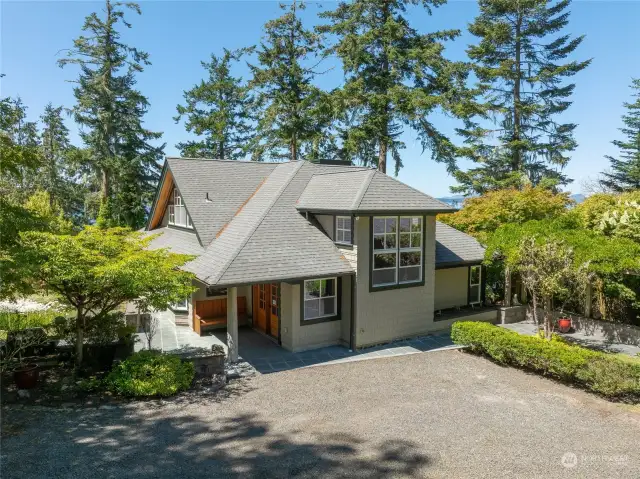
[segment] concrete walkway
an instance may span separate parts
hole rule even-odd
[[[600,332],[596,330],[592,335],[577,331],[569,333],[558,333],[568,340],[578,345],[592,349],[615,353],[620,353],[627,354],[631,356],[636,356],[640,351],[640,347],[634,345],[615,342],[609,339]],[[517,323],[502,325],[500,326],[517,332],[524,335],[536,336],[539,326],[532,322],[526,321]]]
[[[300,368],[304,367],[339,363],[385,357],[408,355],[423,352],[458,348],[453,343],[448,332],[398,341],[353,352],[342,346],[332,346],[296,353],[288,351],[278,345],[275,341],[248,327],[244,327],[239,330],[239,357],[247,362],[259,372],[263,374]],[[202,348],[210,350],[212,345],[222,345],[226,350],[226,331],[218,330],[201,337],[186,326],[176,326],[167,314],[158,313],[158,331],[152,341],[152,347],[166,352],[196,348]],[[146,340],[143,333],[139,333],[136,350],[146,349]]]

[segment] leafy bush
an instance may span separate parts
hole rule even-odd
[[[115,367],[109,374],[105,381],[106,387],[113,392],[120,395],[137,397],[152,396],[169,396],[190,387],[195,374],[195,370],[193,364],[189,362],[183,362],[178,356],[170,355],[164,355],[155,351],[143,350],[135,354]]]
[[[630,357],[600,352],[556,341],[546,341],[537,337],[521,335],[515,332],[486,323],[476,322],[457,322],[452,325],[451,338],[457,344],[467,345],[471,351],[489,356],[496,361],[502,364],[518,366],[578,384],[590,390],[612,398],[628,398],[640,401],[640,361]]]
[[[84,343],[89,344],[110,344],[122,340],[126,341],[133,340],[133,336],[136,331],[134,326],[127,326],[125,318],[123,314],[119,312],[115,312],[98,317],[87,317],[85,320],[85,328]],[[57,316],[54,322],[54,325],[57,335],[71,344],[75,344],[76,340],[76,318]]]
[[[29,328],[34,328],[41,327],[45,328],[49,326],[53,323],[54,319],[59,313],[54,311],[38,311],[23,313],[8,311],[0,311],[0,330],[6,337],[6,333],[10,331],[17,331]]]

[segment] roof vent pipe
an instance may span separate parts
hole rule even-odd
[[[210,203],[211,202],[213,201],[209,198],[209,194],[207,191],[205,194],[205,201]]]

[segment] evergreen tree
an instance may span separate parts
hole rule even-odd
[[[8,97],[0,100],[0,192],[2,196],[10,196],[18,202],[23,202],[32,193],[34,173],[43,164],[39,149],[39,138],[37,126],[35,122],[27,120],[27,108],[19,97],[14,99]]]
[[[295,161],[314,151],[314,144],[319,145],[318,138],[323,135],[328,124],[330,111],[324,93],[311,83],[318,72],[309,64],[315,59],[322,48],[321,35],[304,28],[298,12],[306,7],[301,0],[294,0],[290,6],[281,5],[286,13],[277,19],[267,22],[265,26],[265,36],[258,50],[258,65],[249,65],[253,76],[250,86],[257,91],[257,102],[260,112],[257,128],[257,142],[253,150],[253,159],[261,159],[265,157]]]
[[[483,101],[481,108],[485,120],[494,119],[496,125],[492,128],[475,121],[468,121],[466,127],[458,131],[465,139],[465,146],[458,152],[480,165],[466,172],[458,171],[455,176],[460,185],[451,190],[468,194],[506,187],[521,187],[526,184],[553,186],[572,181],[560,172],[570,159],[567,153],[573,151],[576,145],[573,135],[576,124],[558,122],[554,117],[568,109],[575,84],[563,82],[588,66],[590,61],[564,61],[582,42],[583,36],[572,38],[569,34],[559,33],[568,24],[570,0],[479,0],[480,14],[469,27],[470,32],[479,39],[479,43],[468,48],[467,52],[473,63]]]
[[[631,88],[635,91],[632,96],[637,100],[632,103],[624,103],[625,108],[627,108],[628,113],[622,117],[625,126],[619,130],[627,137],[626,141],[615,140],[612,143],[620,149],[620,157],[616,158],[608,155],[607,158],[611,163],[611,171],[603,173],[602,185],[611,190],[618,192],[640,189],[640,78],[632,80]]]
[[[94,12],[87,17],[82,28],[85,33],[74,41],[74,48],[68,52],[68,57],[59,61],[60,66],[74,64],[80,66],[80,74],[74,92],[77,102],[73,110],[75,119],[82,129],[80,135],[91,152],[93,169],[99,175],[101,184],[100,189],[102,222],[108,224],[121,224],[136,228],[142,225],[159,175],[159,162],[164,147],[152,146],[150,142],[161,137],[161,133],[151,132],[143,127],[142,120],[149,107],[148,99],[135,89],[135,75],[149,65],[148,54],[121,42],[117,26],[121,23],[130,29],[131,25],[124,19],[124,8],[129,8],[140,15],[140,9],[137,4],[106,1],[103,18]]]
[[[185,105],[177,105],[178,116],[174,117],[177,123],[182,117],[186,117],[186,130],[197,135],[203,139],[176,144],[183,156],[204,158],[237,159],[244,157],[250,145],[254,128],[251,122],[254,118],[252,111],[252,99],[247,86],[243,84],[241,79],[231,74],[231,64],[238,61],[251,49],[243,49],[232,51],[225,49],[221,57],[212,54],[210,63],[200,62],[207,71],[210,77],[184,93]]]
[[[62,106],[55,107],[50,103],[46,105],[43,115],[40,118],[43,126],[41,134],[41,147],[43,160],[43,164],[38,176],[38,186],[49,193],[49,198],[52,206],[57,201],[64,199],[65,168],[66,156],[71,148],[69,137],[69,131],[62,118]]]
[[[459,36],[459,30],[446,30],[422,34],[410,25],[408,7],[423,7],[430,15],[433,8],[444,4],[446,0],[354,0],[348,2],[342,1],[334,11],[324,13],[320,16],[331,22],[319,30],[337,36],[337,43],[332,50],[342,60],[345,76],[345,85],[336,95],[340,111],[349,118],[351,124],[347,130],[343,143],[346,154],[358,157],[366,164],[375,164],[381,172],[386,172],[388,152],[393,157],[396,174],[402,165],[400,150],[405,147],[399,136],[408,128],[417,131],[424,150],[430,150],[435,161],[446,162],[451,171],[455,165],[454,145],[427,119],[429,114],[439,108],[449,112],[462,113],[460,99],[463,92],[467,69],[464,64],[449,61],[443,56],[444,42]]]

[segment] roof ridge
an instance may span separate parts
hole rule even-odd
[[[352,204],[352,209],[356,211],[359,207],[370,186],[371,182],[373,178],[378,171],[374,169],[370,169],[368,176],[360,187]]]
[[[325,166],[333,166],[343,168],[348,168],[353,170],[349,171],[350,170],[342,171],[334,171],[314,173],[313,177],[314,176],[322,176],[334,174],[349,174],[364,171],[368,171],[372,169],[362,166],[358,166],[352,165],[354,166],[331,165],[322,165]]]
[[[262,214],[259,219],[248,234],[246,234],[236,251],[230,256],[225,265],[217,276],[216,282],[222,278],[233,262],[238,256],[255,233],[273,207],[301,168],[305,162],[302,161],[298,162],[286,162],[286,164],[294,163],[294,169],[284,183],[279,189],[270,202],[268,206]],[[267,179],[276,170],[274,169],[268,176]]]
[[[292,163],[298,163],[304,160],[294,162],[292,161],[284,161],[280,162],[274,161],[264,161],[242,160],[233,160],[213,158],[200,158],[192,157],[170,156],[166,156],[164,160],[182,160],[195,161],[218,162],[223,162],[241,164],[251,164],[260,165],[271,164],[276,165]]]

